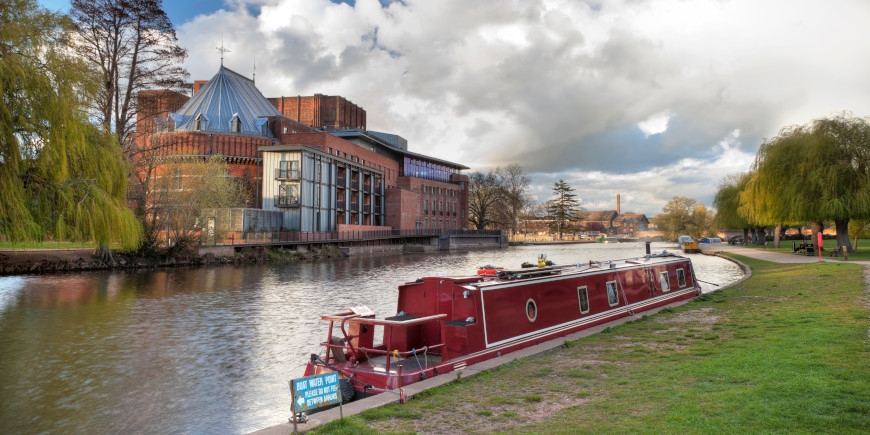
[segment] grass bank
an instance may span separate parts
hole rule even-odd
[[[853,246],[856,252],[848,254],[849,261],[870,261],[870,239],[858,239],[857,249]],[[776,252],[793,253],[793,245],[799,245],[801,241],[782,240],[779,248],[773,248],[773,242],[768,242],[767,247],[763,248],[758,245],[750,245],[750,247]],[[833,239],[826,239],[822,241],[824,250],[822,253],[822,258],[831,259],[842,261],[845,259],[842,254],[836,257],[830,256],[830,252],[836,249],[837,245],[837,240]],[[800,253],[794,253],[794,255],[804,255]],[[850,239],[854,245],[855,239]]]
[[[409,403],[371,410],[321,427],[319,433],[445,433],[486,432],[587,433],[616,432],[693,433],[800,432],[868,433],[870,426],[870,358],[868,307],[861,266],[839,263],[807,264],[777,264],[736,256],[753,269],[753,276],[737,287],[705,295],[684,306],[630,322],[602,333],[572,342],[547,355],[519,360],[474,378],[461,380],[416,396]]]

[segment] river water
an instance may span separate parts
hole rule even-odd
[[[290,406],[288,380],[301,376],[309,354],[320,351],[318,343],[326,338],[326,325],[318,315],[343,311],[353,305],[366,304],[382,318],[396,313],[397,285],[423,276],[467,275],[486,263],[513,268],[542,254],[560,264],[643,256],[643,243],[528,246],[445,254],[374,256],[277,265],[255,265],[38,276],[0,277],[0,433],[244,433],[287,421]],[[742,273],[733,263],[714,257],[691,255],[699,280],[723,285],[738,280]],[[677,248],[667,244],[653,244],[654,251]],[[706,292],[717,287],[704,284]]]

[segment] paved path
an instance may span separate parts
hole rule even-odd
[[[701,244],[701,248],[704,253],[729,252],[748,257],[778,263],[817,263],[819,259],[818,255],[813,256],[809,256],[792,253],[775,252],[741,245],[730,245],[726,243],[714,243],[712,244]],[[854,264],[858,264],[866,266],[870,266],[870,261],[848,261],[847,263]],[[829,257],[823,252],[822,257],[822,261],[829,261],[833,262],[838,261],[843,262]]]

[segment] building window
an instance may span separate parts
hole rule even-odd
[[[676,274],[677,272],[678,283],[678,287],[682,288],[686,286],[686,281],[685,274],[683,269],[677,269]]]
[[[283,179],[294,178],[292,179],[300,178],[299,161],[297,160],[292,160],[288,161],[280,161],[278,171],[277,178]]]
[[[660,272],[660,281],[661,287],[663,292],[666,292],[670,290],[670,285],[669,283],[668,272],[666,271],[662,272]]]
[[[608,302],[610,306],[618,305],[619,299],[618,301],[617,284],[615,280],[606,282]]]
[[[278,206],[292,206],[299,205],[299,184],[280,184],[279,187]]]
[[[586,286],[582,287],[578,287],[578,294],[580,310],[581,314],[589,313],[589,304],[587,288]]]
[[[241,132],[241,123],[240,119],[237,114],[231,121],[231,131],[237,133]]]
[[[202,130],[204,126],[205,122],[203,122],[203,118],[202,114],[198,114],[195,120],[194,130],[198,131],[202,131]]]

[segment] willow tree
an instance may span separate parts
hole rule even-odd
[[[127,248],[135,247],[141,236],[140,226],[125,201],[127,170],[115,139],[89,122],[85,111],[99,83],[85,64],[70,54],[71,23],[66,17],[40,8],[35,0],[8,0],[0,4],[0,211],[0,232],[13,241],[53,239],[87,241],[102,245],[120,241]]]
[[[848,251],[853,252],[848,233],[848,224],[851,219],[870,219],[870,121],[844,113],[835,117],[817,120],[808,125],[791,127],[783,130],[777,137],[762,144],[758,151],[755,167],[758,185],[752,192],[751,201],[769,209],[767,213],[786,221],[813,222],[814,233],[821,230],[821,221],[830,220],[834,222],[838,246],[846,246]]]
[[[715,223],[718,228],[723,229],[742,229],[744,241],[748,239],[748,231],[751,225],[747,219],[739,212],[740,204],[740,194],[745,188],[751,173],[740,173],[729,175],[723,178],[719,183],[714,199],[713,204],[717,211]]]

